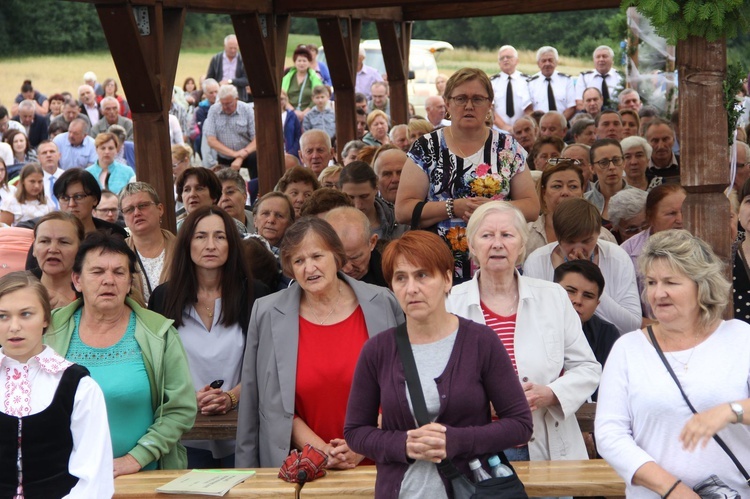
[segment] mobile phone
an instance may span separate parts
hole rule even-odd
[[[210,388],[217,389],[221,388],[224,382],[224,380],[222,379],[218,379],[210,383]]]

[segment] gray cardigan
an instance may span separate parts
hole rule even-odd
[[[280,467],[290,451],[294,408],[299,326],[299,307],[302,290],[296,281],[288,289],[256,300],[251,314],[241,379],[242,388],[239,407],[235,463],[238,468]],[[362,309],[370,338],[405,321],[404,316],[393,294],[387,289],[354,280],[339,271],[338,277],[346,282],[353,290]]]

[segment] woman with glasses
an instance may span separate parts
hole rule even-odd
[[[455,262],[453,282],[457,284],[471,279],[471,272],[466,235],[466,224],[471,215],[480,205],[493,199],[508,200],[522,211],[528,222],[535,220],[539,213],[539,201],[534,189],[534,183],[526,166],[526,152],[511,135],[491,129],[493,116],[492,105],[494,94],[489,78],[479,69],[463,68],[452,75],[446,84],[444,98],[452,124],[421,137],[412,146],[403,170],[395,207],[397,222],[411,225],[413,229],[430,228],[442,238],[452,251]]]
[[[553,226],[553,213],[560,202],[571,197],[583,198],[583,192],[582,187],[584,179],[579,160],[553,157],[547,160],[547,165],[544,169],[537,187],[541,208],[541,214],[537,220],[528,224],[529,234],[525,245],[526,257],[536,249],[549,243],[557,241]],[[615,243],[616,239],[611,232],[603,228],[599,236],[600,239]]]
[[[119,203],[125,222],[130,234],[126,242],[135,255],[137,263],[134,286],[140,290],[144,302],[148,302],[150,295],[155,288],[166,280],[171,261],[175,243],[175,236],[169,231],[161,228],[161,224],[164,208],[157,193],[150,184],[143,182],[134,182],[125,186],[120,194]]]
[[[622,190],[631,188],[623,177],[623,169],[624,161],[622,148],[617,140],[605,138],[598,140],[591,146],[590,153],[592,166],[598,180],[592,184],[592,189],[584,195],[585,199],[593,204],[599,210],[605,227],[611,227],[608,210],[609,202],[612,196]]]

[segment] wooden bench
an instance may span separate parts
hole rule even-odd
[[[566,496],[625,496],[625,483],[604,460],[590,460],[588,461],[548,461],[514,462],[513,466],[524,484],[529,497],[549,496],[553,497]],[[341,471],[335,470],[329,471],[327,476],[304,485],[300,492],[300,499],[325,498],[350,499],[373,498],[376,473],[375,466],[363,466],[352,470]]]
[[[278,478],[278,469],[257,469],[255,476],[236,486],[224,497],[248,499],[299,499],[299,486],[285,482]],[[115,479],[115,490],[114,499],[127,499],[131,498],[146,499],[162,499],[179,496],[156,493],[156,488],[165,484],[186,473],[186,470],[171,470],[169,471],[145,471],[130,475],[121,476]],[[206,497],[190,495],[181,497]]]

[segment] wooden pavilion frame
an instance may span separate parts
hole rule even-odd
[[[279,95],[291,15],[316,18],[328,60],[337,97],[336,116],[338,143],[342,145],[355,136],[354,92],[355,76],[362,21],[374,21],[385,57],[390,89],[393,123],[405,123],[407,116],[407,80],[412,21],[620,7],[620,0],[537,0],[522,2],[515,0],[313,0],[78,0],[95,5],[133,115],[138,179],[151,183],[165,202],[165,228],[175,229],[170,145],[167,123],[185,19],[186,10],[230,14],[255,100],[260,193],[270,192],[283,172],[283,147]],[[690,193],[684,209],[686,228],[710,243],[720,256],[728,259],[730,251],[728,232],[729,204],[723,192],[728,184],[727,122],[723,103],[722,85],[726,72],[726,46],[724,41],[710,43],[703,39],[692,37],[677,46],[680,94],[681,183]]]

